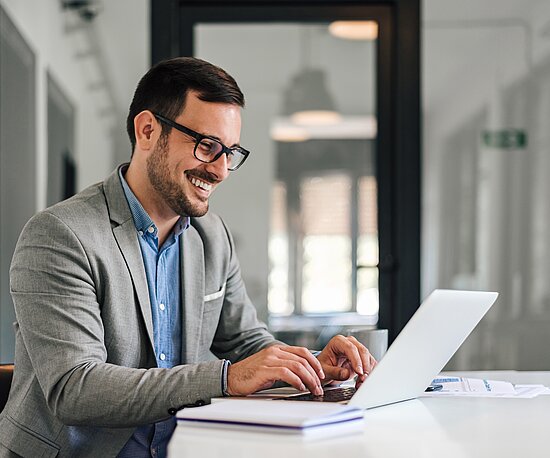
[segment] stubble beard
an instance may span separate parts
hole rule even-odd
[[[168,162],[168,146],[167,137],[164,141],[161,137],[152,154],[148,157],[146,162],[148,177],[150,182],[155,190],[168,206],[177,214],[181,216],[199,217],[203,216],[208,212],[209,206],[208,199],[201,200],[200,203],[193,203],[185,193],[181,184],[172,179]],[[198,176],[205,174],[198,171],[193,173]]]

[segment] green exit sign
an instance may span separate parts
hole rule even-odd
[[[505,129],[501,130],[495,130],[491,131],[487,130],[482,132],[482,139],[484,146],[492,148],[505,149],[524,149],[527,145],[527,134],[525,130],[519,129]]]

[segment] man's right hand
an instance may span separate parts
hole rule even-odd
[[[302,391],[308,390],[317,395],[322,395],[321,380],[325,378],[321,365],[315,356],[306,348],[293,346],[275,345],[264,349],[245,359],[229,366],[227,378],[227,392],[232,396],[245,396],[260,390],[269,388],[276,382],[280,380]]]

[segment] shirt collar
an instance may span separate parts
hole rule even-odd
[[[156,236],[157,232],[156,226],[150,216],[145,210],[125,180],[124,174],[129,166],[125,165],[119,168],[119,175],[126,199],[128,203],[134,222],[137,232],[144,233],[148,232]],[[176,237],[182,234],[184,230],[188,228],[190,224],[190,218],[186,216],[179,218],[173,229],[173,235]]]

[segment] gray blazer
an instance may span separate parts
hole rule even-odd
[[[171,369],[157,369],[154,352],[152,320],[147,282],[135,226],[116,170],[104,182],[92,186],[77,195],[34,216],[25,226],[18,242],[10,270],[11,291],[16,311],[16,366],[10,398],[0,418],[0,456],[10,456],[6,449],[24,457],[115,456],[128,440],[136,426],[155,422],[167,418],[169,409],[222,395],[221,379],[222,361],[208,358],[209,350],[220,358],[238,361],[275,342],[258,318],[245,290],[230,234],[222,220],[212,213],[192,220],[189,228],[182,236],[182,289],[183,325],[182,365]]]

